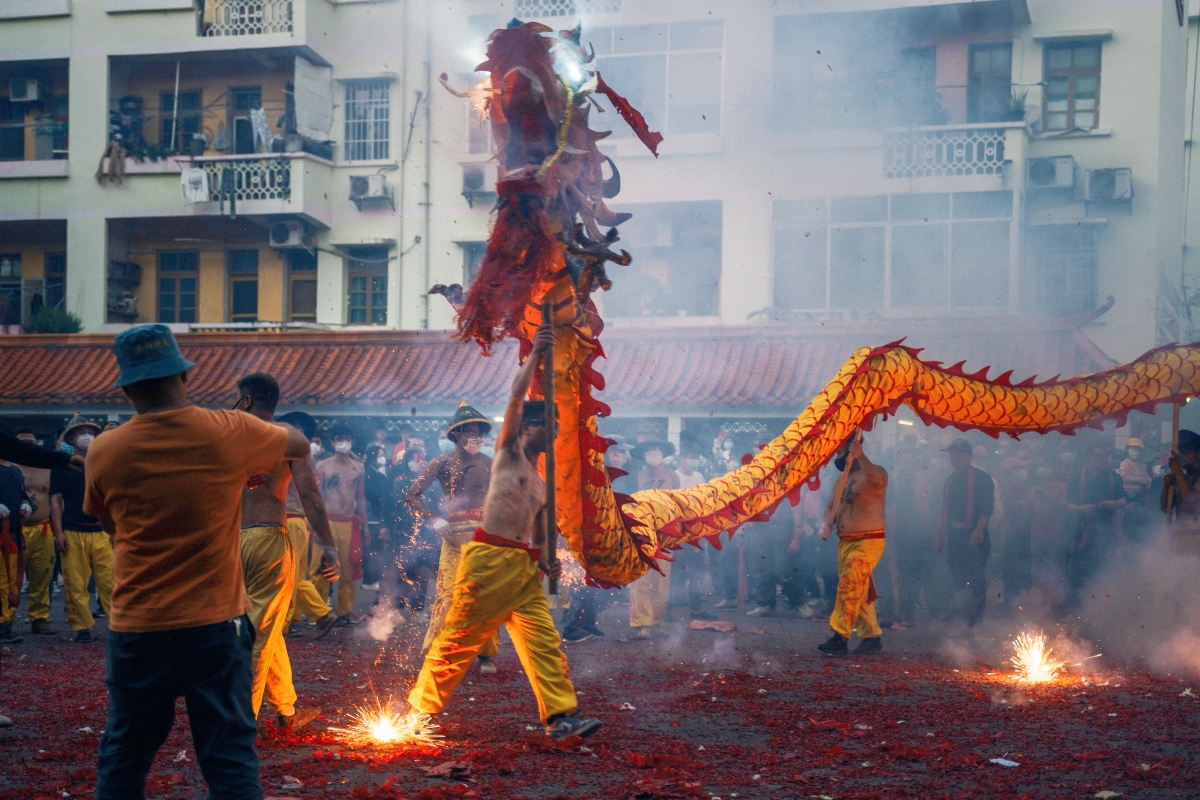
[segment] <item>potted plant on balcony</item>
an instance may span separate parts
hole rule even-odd
[[[1025,120],[1026,110],[1027,90],[1015,88],[1011,90],[1006,118],[1008,121],[1019,122]]]

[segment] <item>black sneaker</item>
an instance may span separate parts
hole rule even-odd
[[[570,715],[563,715],[554,719],[546,725],[546,735],[556,742],[563,742],[573,738],[581,739],[590,737],[600,729],[601,723],[595,718],[583,719],[578,719]]]
[[[594,635],[590,632],[570,629],[564,631],[562,635],[562,640],[567,643],[580,643],[589,640]]]
[[[107,618],[107,615],[104,611],[102,607],[99,607],[94,611],[93,616],[95,618]]]
[[[593,626],[590,632],[592,636],[604,637],[605,633],[597,626]]]
[[[871,637],[862,639],[852,652],[857,656],[866,656],[878,654],[882,651],[882,644],[881,637]]]
[[[719,619],[717,616],[701,611],[692,612],[690,616],[692,620],[711,621],[715,621]]]
[[[10,623],[4,623],[0,625],[0,643],[5,644],[17,644],[23,642],[23,637],[19,635],[14,634]]]
[[[340,618],[335,614],[331,612],[316,622],[317,633],[314,639],[320,639],[327,635],[338,622]]]
[[[93,640],[90,630],[81,630],[77,632],[74,641],[77,643],[91,643]]]
[[[835,632],[831,636],[827,641],[819,645],[817,649],[821,652],[831,656],[843,656],[848,654],[847,640]]]

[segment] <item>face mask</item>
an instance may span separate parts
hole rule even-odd
[[[699,465],[699,461],[695,459],[687,459],[683,462],[685,466],[688,471],[695,471]]]
[[[410,472],[415,474],[419,474],[423,472],[426,466],[425,462],[415,460],[410,462],[409,468]]]
[[[311,442],[310,445],[310,452],[313,457],[319,456],[323,451],[322,447],[319,443]]]
[[[77,447],[84,449],[88,448],[95,438],[92,434],[84,434],[77,437],[75,441]]]
[[[651,466],[659,466],[663,461],[663,456],[658,451],[653,451],[646,454],[645,459],[647,464]]]
[[[380,466],[386,466],[387,462],[387,458],[383,455],[377,456],[376,463]]]
[[[350,452],[352,447],[352,443],[345,441],[335,442],[335,451],[340,454],[346,454]]]
[[[483,443],[483,439],[478,437],[473,437],[466,439],[464,448],[470,455],[478,454],[482,449]]]

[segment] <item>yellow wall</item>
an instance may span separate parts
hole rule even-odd
[[[262,71],[236,72],[232,71],[218,77],[188,78],[189,65],[185,63],[181,67],[180,92],[201,91],[201,105],[204,109],[200,131],[208,136],[209,146],[207,154],[216,154],[212,147],[219,123],[225,123],[227,134],[232,137],[231,125],[228,119],[227,91],[230,87],[261,86],[262,99],[271,133],[282,136],[282,129],[274,127],[286,109],[285,85],[294,79],[291,71],[266,74]],[[151,144],[160,144],[163,118],[161,93],[174,93],[175,66],[154,64],[142,69],[130,76],[128,94],[143,96],[143,113],[146,118],[143,136]]]
[[[226,256],[223,251],[211,252],[201,251],[199,255],[198,308],[198,323],[225,323]]]
[[[283,251],[278,251],[268,246],[259,249],[258,296],[258,309],[257,316],[260,321],[284,321],[284,278],[286,271]]]

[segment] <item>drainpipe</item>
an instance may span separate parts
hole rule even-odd
[[[432,79],[432,25],[430,0],[425,0],[425,10],[424,17],[426,29],[425,56],[425,169],[424,196],[424,283],[421,289],[423,301],[423,316],[422,329],[428,329],[430,321],[430,297],[428,293],[431,283],[431,185],[432,177],[431,158],[432,154],[431,139],[432,128],[431,109]]]

